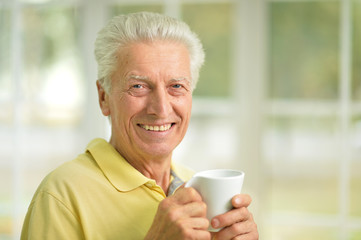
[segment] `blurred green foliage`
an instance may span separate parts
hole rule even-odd
[[[230,95],[231,81],[231,54],[232,48],[231,44],[232,34],[232,9],[233,5],[230,3],[206,3],[192,4],[182,4],[182,19],[189,24],[192,30],[197,33],[203,44],[206,54],[205,64],[200,73],[200,78],[194,93],[196,96],[213,97],[226,97]]]
[[[361,189],[361,177],[359,176],[354,176],[353,178],[352,176],[350,187],[350,215],[353,217],[361,217]],[[358,164],[354,163],[353,164],[353,169],[360,169],[361,165],[359,162]],[[361,230],[360,232],[360,238],[361,236]]]
[[[361,1],[354,1],[352,10],[353,9],[352,13],[353,19],[352,23],[353,27],[352,29],[353,33],[352,42],[352,87],[353,99],[356,100],[361,100]]]
[[[3,90],[6,89],[10,88],[10,61],[11,57],[10,53],[11,45],[11,37],[10,33],[11,33],[10,29],[11,27],[10,23],[11,18],[11,14],[10,10],[0,8],[0,54],[0,93],[4,94]]]
[[[269,66],[270,70],[269,97],[274,98],[311,99],[336,99],[338,92],[339,66],[339,24],[340,3],[336,2],[306,2],[274,2],[270,3],[269,36]]]
[[[317,226],[313,227],[301,226],[297,227],[290,225],[285,226],[273,225],[272,228],[267,229],[267,233],[266,236],[275,236],[273,237],[268,237],[267,240],[339,240],[338,235],[337,228],[325,227],[321,227]]]
[[[80,38],[81,31],[80,28],[80,22],[77,9],[74,7],[56,7],[40,8],[28,7],[23,9],[22,15],[23,29],[22,35],[23,37],[23,64],[24,68],[23,73],[23,82],[25,97],[31,101],[35,101],[43,89],[46,84],[48,71],[57,64],[66,59],[72,59],[76,64],[71,71],[76,71],[80,74],[83,71],[82,66]],[[76,79],[81,82],[84,79]]]
[[[338,179],[333,177],[326,178],[306,176],[303,177],[296,176],[292,177],[275,177],[269,179],[270,185],[267,191],[270,197],[269,207],[273,213],[287,213],[291,212],[297,214],[303,214],[307,213],[312,214],[317,214],[336,215],[338,212],[338,185],[337,183]],[[295,164],[294,169],[288,169],[291,171],[297,172],[297,167]],[[325,163],[323,167],[326,168],[329,163]]]
[[[350,240],[360,240],[361,238],[361,230],[355,230],[351,232],[350,236]]]
[[[23,20],[24,30],[23,34],[24,38],[24,56],[25,66],[30,69],[42,67],[46,68],[51,66],[61,58],[68,55],[80,56],[80,37],[81,29],[77,9],[72,7],[37,8],[28,7],[23,9]]]
[[[8,9],[0,8],[0,100],[6,101],[10,103],[11,95],[14,89],[14,85],[11,80],[11,70],[13,66],[12,64],[11,47],[12,49],[11,38],[11,11]],[[6,125],[10,125],[13,120],[13,109],[11,104],[7,104],[6,106],[2,105],[2,110],[0,113],[0,123]]]
[[[153,4],[149,5],[143,4],[141,5],[115,5],[110,8],[110,15],[113,16],[121,14],[125,14],[144,11],[150,12],[154,12],[161,13],[163,12],[163,6],[158,4]]]

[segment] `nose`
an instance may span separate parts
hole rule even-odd
[[[155,115],[160,118],[164,118],[168,117],[172,109],[171,101],[171,97],[168,93],[166,89],[162,88],[155,88],[157,89],[153,89],[152,94],[151,92],[150,97],[147,109],[147,113],[153,115]]]

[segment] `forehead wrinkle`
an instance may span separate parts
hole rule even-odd
[[[133,79],[140,80],[149,80],[149,77],[140,75],[131,74],[131,75],[127,77],[127,80]]]
[[[131,75],[127,77],[127,80],[133,79],[140,80],[150,80],[150,78],[146,76],[141,75],[131,74]],[[174,77],[176,78],[171,78],[170,81],[178,82],[181,81],[186,81],[190,83],[190,81],[188,77]]]
[[[186,77],[176,77],[178,78],[173,78],[170,80],[179,81],[183,81],[184,80],[188,81],[190,80]]]
[[[189,83],[190,83],[190,81],[188,77],[179,77],[177,78],[172,78],[171,81],[174,82],[172,81],[176,82],[185,81]]]

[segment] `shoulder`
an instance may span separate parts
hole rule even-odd
[[[77,156],[76,158],[61,165],[51,172],[48,175],[45,179],[46,180],[51,182],[54,181],[70,181],[68,180],[74,181],[75,179],[82,178],[87,175],[91,174],[98,171],[98,167],[92,155],[87,152]]]
[[[68,162],[64,163],[55,169],[51,172],[43,179],[38,188],[34,196],[33,202],[44,193],[47,193],[55,197],[63,198],[67,198],[75,192],[83,188],[84,184],[95,177],[101,175],[100,171],[91,155],[87,153],[83,153],[85,154],[81,154],[76,158]]]

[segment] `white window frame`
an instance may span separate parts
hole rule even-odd
[[[22,63],[21,24],[21,8],[25,6],[34,5],[48,6],[53,5],[68,5],[80,7],[84,12],[82,20],[83,33],[82,37],[85,68],[85,77],[88,82],[86,94],[88,101],[86,108],[86,118],[92,121],[85,120],[81,134],[84,142],[96,136],[109,136],[108,122],[101,115],[98,109],[97,94],[95,87],[96,65],[93,54],[93,42],[97,32],[106,22],[108,7],[112,4],[128,3],[163,4],[166,14],[176,17],[181,15],[180,4],[185,2],[196,3],[232,2],[236,6],[234,10],[235,36],[233,43],[236,54],[233,60],[233,81],[231,98],[219,100],[194,98],[193,116],[206,115],[210,117],[221,114],[234,117],[239,124],[236,130],[239,136],[239,148],[238,157],[242,162],[239,167],[246,172],[250,190],[254,200],[252,207],[259,225],[261,239],[265,239],[262,229],[271,222],[284,225],[301,226],[316,226],[337,227],[339,231],[339,240],[347,240],[351,230],[361,229],[361,218],[350,219],[349,213],[351,166],[352,156],[350,152],[350,141],[351,119],[354,114],[361,114],[361,103],[354,103],[351,98],[350,84],[351,54],[351,0],[339,0],[341,5],[340,52],[340,86],[339,98],[337,102],[324,102],[317,106],[302,101],[291,102],[284,100],[272,100],[266,99],[267,75],[266,61],[267,43],[267,5],[272,2],[298,2],[311,0],[199,0],[195,1],[169,0],[94,0],[90,1],[82,0],[72,0],[47,2],[43,1],[38,3],[34,0],[27,3],[16,0],[0,0],[0,6],[10,7],[12,12],[11,52],[12,56],[12,80],[15,84],[13,95],[15,117],[11,130],[13,134],[12,141],[16,149],[22,149],[21,140],[24,128],[21,122],[22,99],[20,70],[23,69]],[[264,191],[267,187],[265,165],[261,155],[264,121],[269,115],[276,116],[318,115],[321,109],[325,115],[333,114],[337,111],[340,124],[340,130],[342,142],[339,165],[339,195],[340,203],[338,213],[336,217],[307,215],[295,219],[293,215],[286,215],[270,216],[266,214]],[[25,211],[22,200],[23,182],[23,156],[20,150],[13,154],[12,162],[13,206],[13,216],[14,222],[13,239],[19,239],[22,221]],[[316,1],[338,1],[336,0],[312,0]],[[248,109],[252,102],[252,112]],[[298,109],[296,113],[293,109]]]
[[[338,99],[335,101],[323,101],[316,103],[305,101],[293,101],[281,99],[271,100],[265,100],[265,114],[275,116],[333,116],[337,115],[339,126],[339,136],[340,144],[338,182],[339,188],[338,192],[339,204],[338,214],[334,216],[318,215],[306,214],[302,217],[289,214],[263,216],[265,222],[287,226],[326,227],[338,228],[338,240],[344,240],[349,239],[351,230],[361,229],[361,218],[353,218],[349,217],[350,197],[351,163],[353,158],[352,154],[351,131],[351,124],[352,116],[361,114],[359,102],[354,102],[351,98],[351,84],[352,54],[351,45],[352,17],[351,0],[314,0],[311,2],[323,2],[327,1],[340,3],[340,28],[339,32],[340,40],[340,65],[339,88]],[[266,0],[265,3],[280,2],[307,2],[311,0]],[[267,187],[267,183],[263,181],[264,185],[262,185]]]

